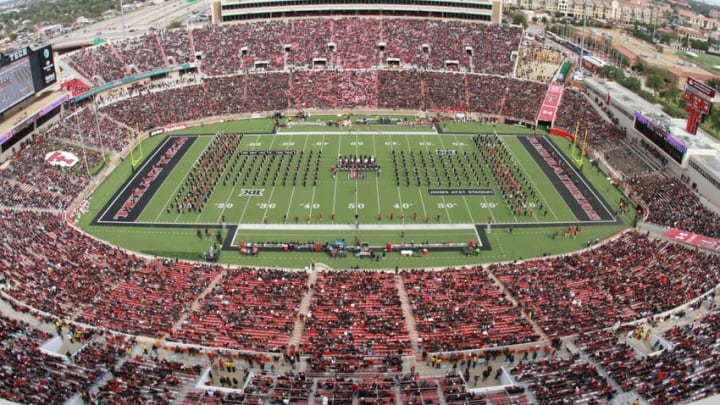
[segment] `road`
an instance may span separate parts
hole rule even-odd
[[[99,37],[108,40],[116,40],[128,36],[137,36],[150,29],[161,29],[167,27],[172,21],[176,20],[186,23],[191,16],[201,11],[210,9],[210,0],[199,0],[189,3],[185,0],[168,0],[162,4],[156,5],[149,5],[130,12],[93,23],[75,31],[52,38],[51,43],[55,46],[60,47],[64,44],[88,43]],[[125,28],[123,31],[123,19]]]

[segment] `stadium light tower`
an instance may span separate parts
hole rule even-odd
[[[580,45],[580,50],[579,63],[581,67],[584,54],[584,47],[586,31],[587,17],[587,0],[583,0],[583,24],[581,40]]]
[[[126,30],[124,15],[124,9],[123,0],[120,0],[121,21],[122,29],[122,35],[124,39],[125,37],[125,28]]]

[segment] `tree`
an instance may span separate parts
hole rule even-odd
[[[526,29],[528,25],[527,20],[524,14],[514,14],[512,17],[512,24],[515,25],[522,25]]]
[[[706,41],[698,40],[692,39],[694,40],[690,40],[690,46],[694,49],[696,49],[706,51],[709,49],[709,45]]]
[[[620,82],[624,80],[625,76],[624,72],[620,69],[614,66],[608,64],[601,68],[600,72],[602,76],[614,81]]]
[[[650,74],[646,79],[645,83],[647,87],[653,90],[655,94],[665,87],[665,83],[663,77],[658,74]]]
[[[172,29],[181,28],[183,25],[182,21],[178,20],[173,20],[168,24],[167,29]]]
[[[707,84],[717,90],[719,87],[720,89],[720,79],[716,78],[713,78],[707,82]]]
[[[642,88],[641,84],[640,79],[639,79],[635,77],[628,77],[620,83],[620,84],[632,91],[637,93],[638,91],[639,93]]]

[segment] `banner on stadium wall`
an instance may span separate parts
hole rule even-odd
[[[182,123],[180,124],[176,124],[165,126],[166,127],[159,128],[149,131],[149,135],[150,137],[162,134],[168,132],[179,130],[187,128],[187,124]]]
[[[79,102],[95,95],[125,84],[131,83],[158,75],[166,74],[174,71],[185,70],[196,67],[196,64],[192,63],[187,63],[183,64],[150,71],[132,75],[116,80],[109,82],[89,90],[73,98],[73,102]]]
[[[572,142],[573,141],[575,140],[575,135],[572,134],[566,131],[556,128],[550,128],[548,132],[553,135],[562,137]]]
[[[712,238],[702,235],[674,228],[670,228],[663,235],[664,237],[700,248],[717,252],[720,252],[720,240]]]

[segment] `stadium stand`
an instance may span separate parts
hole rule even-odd
[[[98,122],[91,107],[80,107],[19,151],[4,170],[0,203],[11,208],[0,211],[5,231],[0,237],[0,280],[14,311],[34,324],[0,315],[0,397],[22,403],[64,403],[76,396],[90,403],[116,402],[206,404],[229,403],[445,403],[449,404],[603,402],[620,393],[636,393],[649,403],[683,402],[718,393],[715,338],[720,331],[714,297],[690,307],[692,318],[677,308],[716,288],[720,274],[719,257],[633,232],[573,255],[470,268],[404,271],[398,274],[359,271],[315,274],[305,271],[222,267],[168,259],[144,258],[95,240],[74,228],[61,214],[92,180],[88,168],[100,166],[104,153],[119,153],[127,144],[127,129],[151,129],[162,125],[242,112],[279,110],[291,107],[417,109],[473,111],[483,115],[533,122],[548,84],[528,66],[529,81],[512,77],[522,32],[521,28],[411,19],[352,18],[276,21],[164,31],[75,52],[67,58],[71,66],[96,85],[169,65],[200,61],[202,74],[175,82],[137,86],[103,99]],[[646,166],[622,166],[632,196],[646,203],[650,222],[718,237],[717,215],[706,210],[683,182],[654,172]],[[608,151],[609,161],[619,166],[631,158],[612,151],[625,138],[582,93],[566,89],[555,126],[570,132],[588,129],[591,147]],[[663,336],[673,349],[653,347],[656,356],[637,356],[627,342],[649,339],[646,333],[630,338],[606,329],[628,322],[642,322],[672,310],[665,320],[687,320],[668,329]],[[61,173],[43,162],[47,153],[62,148],[88,162]],[[77,349],[50,355],[39,348],[54,336],[36,328],[55,324],[63,347]],[[574,343],[587,358],[545,347],[548,339]],[[514,384],[496,393],[479,393],[477,384],[500,384],[501,378]],[[75,81],[66,88],[82,93],[86,89]],[[535,61],[558,57],[540,52]],[[304,298],[311,303],[307,312],[299,308]],[[488,367],[478,371],[478,354]],[[208,374],[201,389],[197,384],[205,370]]]

